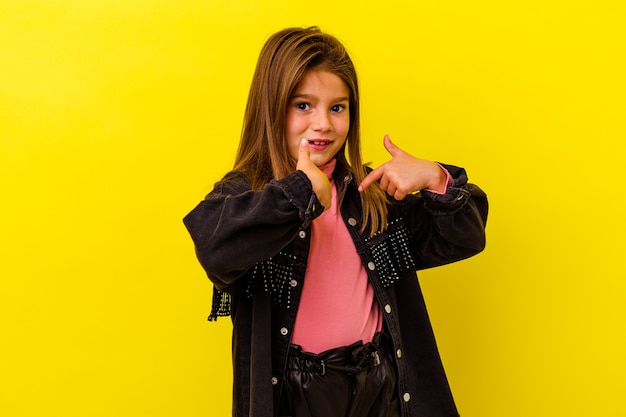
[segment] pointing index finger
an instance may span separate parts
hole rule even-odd
[[[382,165],[381,165],[370,172],[364,179],[360,184],[357,191],[361,192],[371,185],[373,183],[381,178],[383,174],[384,170]]]

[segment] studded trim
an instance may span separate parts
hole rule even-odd
[[[258,291],[263,291],[271,295],[273,304],[287,308],[291,308],[291,291],[292,287],[291,282],[294,278],[294,263],[298,260],[296,256],[281,251],[272,257],[255,265],[247,274],[249,275],[248,286],[246,290],[248,297],[252,297],[253,294]]]
[[[386,231],[372,236],[365,239],[365,243],[372,256],[377,275],[383,287],[388,287],[398,281],[402,275],[401,272],[414,269],[416,264],[410,248],[410,236],[401,217],[389,223]],[[294,265],[297,260],[297,256],[281,251],[276,255],[257,264],[248,271],[248,285],[246,289],[246,295],[251,298],[255,292],[263,291],[269,294],[274,305],[291,309],[291,299],[292,281],[294,277]],[[231,299],[230,294],[220,291],[214,287],[213,296],[212,310],[208,320],[212,321],[222,316],[230,315]]]
[[[207,321],[216,321],[218,317],[222,317],[230,315],[231,295],[228,293],[220,291],[214,286],[213,288],[212,309]]]
[[[372,255],[378,277],[384,287],[388,287],[399,280],[401,276],[400,272],[414,269],[416,265],[413,255],[410,248],[410,237],[402,219],[398,218],[389,223],[386,232],[378,233],[365,239],[365,242]]]

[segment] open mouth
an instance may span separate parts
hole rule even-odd
[[[309,144],[314,147],[325,147],[331,144],[333,142],[329,140],[309,140]]]

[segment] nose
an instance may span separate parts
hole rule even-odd
[[[327,131],[332,130],[332,124],[330,116],[328,112],[324,111],[316,111],[313,116],[312,124],[312,128],[317,131]]]

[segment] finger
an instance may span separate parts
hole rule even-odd
[[[394,199],[398,200],[398,201],[402,200],[406,197],[407,193],[398,189],[396,189],[393,195]]]
[[[302,138],[299,148],[298,160],[303,159],[310,159],[310,148],[308,140],[306,138]]]
[[[310,163],[310,147],[308,142],[304,137],[300,143],[298,153],[298,159],[296,163],[296,169],[305,170],[306,166]]]
[[[389,192],[390,186],[390,182],[387,176],[383,175],[380,179],[379,184],[379,188],[384,191],[387,192]]]
[[[381,165],[369,173],[360,184],[358,188],[359,191],[363,191],[373,183],[382,177],[382,176],[384,172],[384,165]]]
[[[392,142],[389,136],[390,135],[385,135],[383,140],[383,144],[385,148],[392,157],[396,156],[403,151]]]

